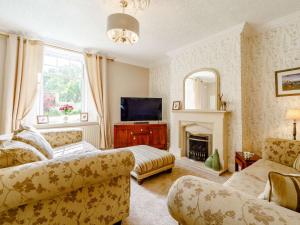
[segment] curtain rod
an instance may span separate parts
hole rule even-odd
[[[50,47],[63,50],[69,51],[81,54],[83,54],[86,52],[82,51],[76,50],[69,48],[67,48],[63,47],[48,43],[46,43],[42,41],[44,45]],[[7,33],[0,32],[0,36],[7,37],[9,37],[9,34]],[[112,61],[113,63],[114,59],[112,58],[107,58],[108,61]]]

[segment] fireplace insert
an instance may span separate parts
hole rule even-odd
[[[195,135],[188,132],[187,133],[187,154],[188,158],[198,161],[200,161],[204,162],[209,156],[210,153],[211,155],[211,135],[207,134],[199,134]]]

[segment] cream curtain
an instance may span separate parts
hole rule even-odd
[[[21,121],[29,112],[34,102],[37,91],[38,74],[42,71],[43,55],[43,47],[42,43],[38,41],[28,40],[22,37],[18,37],[15,35],[9,35],[7,42],[7,46],[5,66],[5,74],[3,96],[3,108],[5,112],[1,114],[1,118],[0,129],[1,133],[8,133],[13,130],[18,129]]]
[[[112,146],[111,124],[110,122],[108,105],[107,96],[107,62],[106,58],[98,55],[92,54],[85,54],[85,60],[89,82],[93,98],[98,114],[99,118],[100,132],[100,148],[103,149],[111,148]]]

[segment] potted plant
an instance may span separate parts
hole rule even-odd
[[[67,104],[63,105],[58,109],[63,112],[65,116],[64,117],[64,122],[67,122],[68,120],[68,115],[74,110],[73,106],[69,105],[70,104]]]

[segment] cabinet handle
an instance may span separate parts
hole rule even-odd
[[[150,134],[152,134],[152,131],[150,131]]]
[[[131,135],[133,135],[133,132],[130,132]]]
[[[143,131],[143,129],[140,130]]]
[[[136,137],[133,137],[133,140],[136,140]]]

